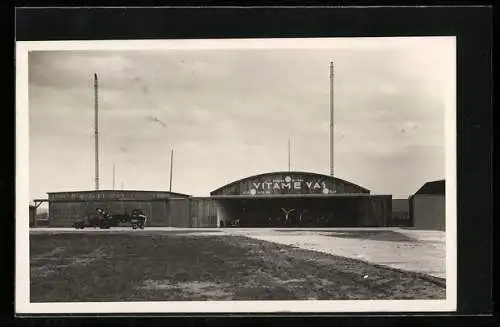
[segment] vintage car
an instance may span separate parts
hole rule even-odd
[[[74,228],[79,229],[83,229],[86,227],[91,227],[103,229],[108,229],[112,227],[126,226],[130,226],[134,229],[141,228],[139,229],[144,229],[147,219],[147,217],[142,210],[138,209],[134,209],[131,214],[126,213],[122,214],[112,214],[105,210],[99,208],[96,210],[96,214],[90,215],[83,219],[76,221],[73,225]]]

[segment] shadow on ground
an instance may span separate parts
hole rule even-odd
[[[394,231],[344,231],[340,232],[335,232],[321,233],[321,235],[342,238],[348,238],[365,239],[378,241],[399,242],[418,242],[418,240],[414,238],[404,234]]]

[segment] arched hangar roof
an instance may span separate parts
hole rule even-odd
[[[309,172],[297,171],[279,171],[277,172],[271,172],[250,176],[227,184],[211,192],[211,196],[218,195],[261,195],[284,194],[343,194],[362,193],[369,194],[370,190],[345,180],[327,175]]]

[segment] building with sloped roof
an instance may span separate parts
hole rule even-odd
[[[178,218],[177,214],[170,215],[170,200],[177,199],[184,199],[189,198],[189,195],[178,193],[163,191],[121,190],[100,190],[96,191],[48,192],[49,218],[49,225],[52,227],[71,227],[76,221],[83,220],[95,214],[97,208],[103,209],[114,214],[123,214],[130,213],[135,209],[140,209],[148,216],[148,226],[176,226],[183,227],[187,225],[186,219],[179,221],[170,221],[168,217]]]
[[[409,197],[410,217],[413,227],[421,229],[436,230],[445,230],[445,211],[446,207],[445,194],[445,180],[439,180],[425,183],[416,193]]]

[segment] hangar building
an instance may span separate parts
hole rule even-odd
[[[94,213],[97,208],[102,208],[115,213],[130,213],[134,208],[142,209],[148,217],[147,226],[197,227],[216,226],[216,216],[215,211],[211,212],[206,200],[191,197],[185,194],[160,191],[131,191],[101,190],[99,191],[61,192],[48,193],[49,211],[49,226],[56,227],[70,227],[76,221]],[[204,219],[191,219],[191,211],[198,217],[198,213],[204,213]]]
[[[241,227],[383,227],[391,225],[392,195],[371,195],[368,189],[341,179],[325,175],[307,172],[272,172],[244,178],[221,187],[211,192],[209,197],[193,197],[186,194],[158,191],[117,191],[113,190],[48,193],[49,211],[49,226],[58,227],[70,227],[76,221],[94,213],[97,208],[102,208],[115,213],[127,213],[136,208],[143,210],[148,217],[147,226],[154,227],[224,227],[235,224]]]
[[[218,224],[223,227],[238,220],[240,227],[273,227],[286,226],[319,227],[380,227],[387,226],[391,216],[391,195],[371,195],[369,190],[360,186],[341,179],[325,175],[307,172],[290,172],[273,172],[247,177],[231,183],[211,192],[210,198],[215,200],[217,208]]]
[[[445,196],[445,180],[439,180],[426,183],[413,195],[409,197],[410,217],[413,227],[423,229],[445,230],[445,211],[446,207]]]

